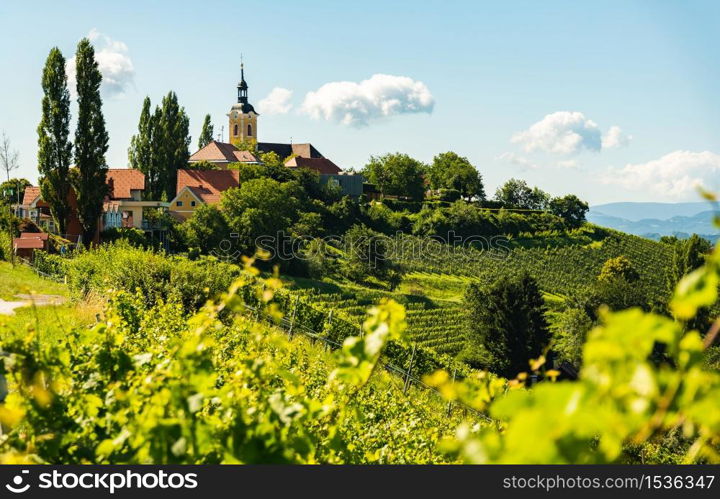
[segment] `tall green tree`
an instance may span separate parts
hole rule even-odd
[[[159,148],[155,149],[158,154],[159,185],[161,185],[163,197],[169,200],[175,196],[176,192],[177,170],[187,167],[189,156],[188,148],[190,143],[189,128],[189,120],[183,107],[179,106],[176,94],[171,91],[163,98],[159,117],[156,110],[155,133],[158,139],[153,141]]]
[[[43,71],[42,80],[43,95],[41,120],[38,127],[38,168],[40,175],[39,182],[43,199],[49,206],[51,214],[60,233],[65,235],[70,212],[68,197],[70,187],[69,171],[72,154],[72,145],[69,140],[70,110],[70,96],[67,86],[67,78],[65,70],[66,61],[59,49],[55,47],[50,51]]]
[[[370,182],[375,184],[383,195],[392,195],[408,197],[414,200],[422,200],[425,194],[424,177],[425,165],[419,161],[405,154],[395,153],[377,157],[373,156],[361,172]]]
[[[498,279],[489,287],[483,284],[474,283],[469,286],[464,299],[468,311],[467,326],[469,344],[478,344],[489,353],[488,365],[481,367],[488,367],[507,378],[529,370],[529,361],[540,356],[550,339],[545,315],[545,305],[536,280],[527,274],[517,276],[504,276]]]
[[[462,157],[453,152],[445,152],[435,156],[432,163],[428,169],[428,178],[433,189],[450,189],[457,190],[464,198],[477,198],[481,200],[485,200],[485,193],[481,175],[478,170],[474,167],[466,157]]]
[[[95,56],[94,49],[88,38],[83,38],[78,45],[76,55],[76,65],[78,120],[75,135],[75,153],[76,169],[72,170],[71,181],[77,197],[78,217],[83,229],[83,240],[86,245],[90,244],[98,229],[98,221],[101,215],[103,201],[107,193],[106,176],[108,168],[106,162],[105,155],[108,149],[108,135],[102,110],[102,99],[100,93],[102,78]]]
[[[211,122],[211,118],[210,114],[207,114],[204,119],[200,135],[198,141],[198,147],[201,149],[214,140],[213,136],[214,132],[214,128]]]
[[[149,97],[145,97],[142,108],[138,126],[138,133],[131,138],[131,143],[128,153],[129,165],[133,168],[141,171],[145,176],[145,195],[151,199],[158,199],[161,191],[159,184],[157,163],[154,159],[153,146],[154,124],[153,114],[151,114],[151,101]]]

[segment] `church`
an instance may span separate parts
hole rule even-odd
[[[219,202],[222,192],[239,184],[238,170],[229,168],[229,164],[261,164],[261,154],[273,152],[284,161],[284,166],[291,169],[304,168],[318,172],[321,184],[334,183],[340,187],[344,195],[359,197],[363,192],[364,179],[361,175],[345,172],[310,143],[275,143],[259,141],[259,115],[248,99],[248,85],[245,79],[243,63],[241,65],[241,79],[237,86],[237,102],[232,105],[228,114],[229,142],[212,141],[190,156],[188,163],[207,162],[217,166],[212,170],[201,170],[191,169],[178,171],[176,196],[170,203],[170,210],[177,218],[184,220],[191,216],[197,206],[204,204],[214,204]],[[248,144],[252,146],[248,151],[246,147],[240,148],[235,144]]]
[[[259,156],[264,153],[275,152],[277,156],[285,161],[285,166],[289,168],[307,168],[314,170],[323,175],[339,175],[342,170],[334,163],[323,155],[311,143],[272,143],[259,141],[258,114],[248,99],[248,86],[244,74],[244,64],[241,64],[241,79],[237,86],[237,102],[232,105],[228,114],[229,143],[213,141],[190,156],[190,163],[205,161],[216,165],[221,168],[226,168],[231,163],[240,163],[255,164],[259,163]],[[234,144],[254,144],[254,152],[242,150]]]

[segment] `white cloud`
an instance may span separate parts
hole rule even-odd
[[[292,103],[290,102],[293,92],[287,89],[279,87],[275,87],[268,95],[258,103],[258,109],[261,114],[267,114],[271,115],[276,114],[286,114],[292,109]]]
[[[497,161],[498,160],[510,163],[520,167],[521,170],[537,169],[538,165],[526,158],[518,155],[512,152],[505,152],[496,157]]]
[[[602,148],[607,149],[623,147],[627,146],[632,138],[632,136],[628,135],[623,132],[619,126],[611,126],[607,133],[603,136],[602,141]]]
[[[619,126],[612,126],[604,136],[596,123],[588,118],[581,112],[559,111],[547,115],[542,119],[523,131],[515,133],[511,138],[511,142],[520,144],[526,152],[541,151],[564,155],[574,154],[584,150],[598,152],[603,149],[619,147],[627,145],[631,137],[624,134]]]
[[[87,36],[95,48],[95,57],[103,79],[101,88],[104,94],[110,97],[122,97],[133,82],[135,72],[133,64],[128,52],[128,48],[125,43],[115,40],[93,28]],[[74,96],[76,92],[76,60],[74,56],[67,61],[66,69],[68,76],[68,84]]]
[[[674,151],[660,158],[645,163],[629,164],[622,168],[611,169],[602,176],[601,180],[607,184],[616,184],[630,190],[648,190],[655,194],[677,201],[698,199],[698,186],[716,192],[720,191],[720,155],[707,151],[702,152],[680,151]]]
[[[339,122],[345,125],[364,126],[375,120],[401,114],[418,113],[431,113],[434,106],[434,98],[425,84],[407,77],[381,74],[376,74],[369,78],[358,83],[346,81],[326,83],[317,90],[306,94],[301,110],[313,118]]]
[[[526,153],[538,150],[558,154],[569,154],[576,153],[583,149],[597,151],[601,150],[601,132],[596,123],[588,119],[580,112],[560,111],[546,115],[541,121],[534,124],[524,131],[514,134],[511,141],[522,145]]]
[[[562,168],[574,168],[578,167],[578,164],[576,160],[564,160],[562,161],[558,161],[557,166],[561,167]]]

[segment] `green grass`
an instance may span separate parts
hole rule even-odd
[[[402,281],[397,290],[399,293],[411,295],[421,295],[429,298],[434,301],[438,301],[461,302],[466,288],[471,281],[470,277],[466,276],[446,274],[439,274],[420,272],[410,272],[403,276]]]
[[[30,294],[30,293],[68,296],[68,291],[65,285],[39,276],[28,266],[18,264],[14,266],[7,262],[0,262],[0,298],[9,301],[16,300],[15,296],[18,294]]]
[[[73,331],[88,327],[96,322],[96,316],[102,312],[102,307],[98,304],[89,304],[85,302],[76,303],[72,302],[60,305],[28,306],[15,309],[14,315],[0,315],[0,339],[5,339],[33,334],[38,334],[38,339],[42,342],[56,342],[61,340]]]

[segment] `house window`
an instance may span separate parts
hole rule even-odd
[[[247,134],[248,136],[252,136],[252,125],[248,124]]]
[[[181,207],[183,206],[183,202],[181,201],[177,201],[176,204],[176,206]]]
[[[233,135],[236,136],[238,135],[238,126],[236,123],[234,126],[234,131]]]
[[[196,201],[191,201],[191,206],[194,207],[196,206]]]

